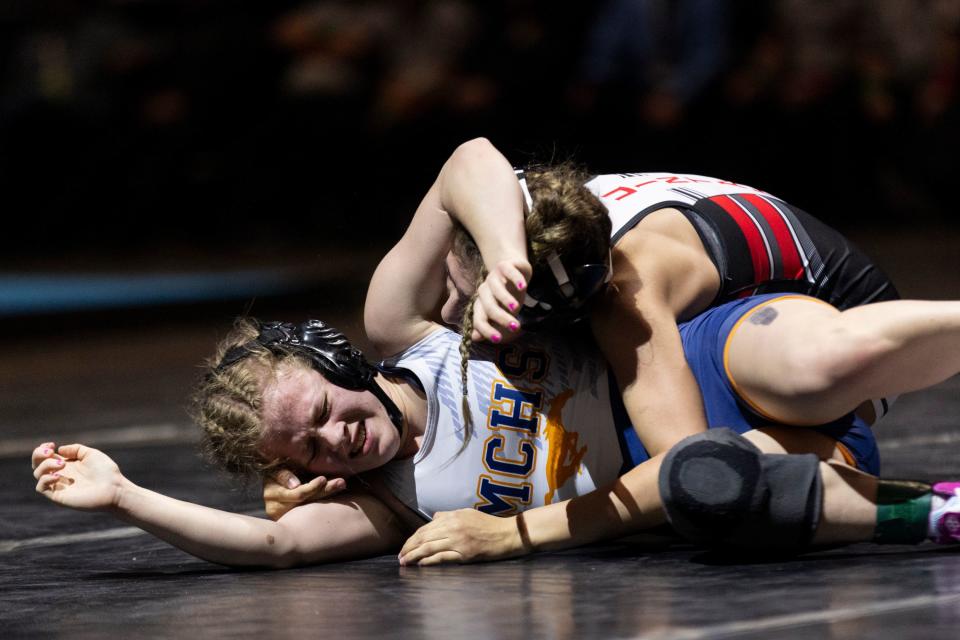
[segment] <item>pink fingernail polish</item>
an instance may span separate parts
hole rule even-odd
[[[525,286],[525,284],[523,281],[519,281],[517,284],[517,289],[519,290],[523,290]]]
[[[519,326],[516,322],[510,322],[509,325],[509,329],[510,327],[511,331],[515,332],[518,330]]]
[[[61,477],[61,474],[58,472],[53,472],[55,473],[51,474],[53,477],[57,478]]]
[[[498,334],[492,334],[490,340],[495,343],[499,343],[501,340],[501,336]]]
[[[47,448],[42,451],[42,454],[46,456],[51,454],[52,453],[51,449]]]
[[[509,310],[512,311],[514,310],[516,306],[515,303],[511,302],[508,305]]]
[[[57,459],[56,464],[59,466],[63,466],[65,461]]]

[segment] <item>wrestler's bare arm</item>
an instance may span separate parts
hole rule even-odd
[[[364,321],[367,335],[382,355],[392,355],[415,343],[433,330],[439,307],[445,294],[446,274],[444,260],[451,247],[455,221],[460,222],[477,243],[489,270],[504,262],[517,265],[529,278],[522,210],[522,198],[517,181],[509,164],[486,139],[476,139],[463,144],[454,151],[418,207],[406,232],[380,263],[371,281],[365,304]]]
[[[658,477],[665,454],[661,453],[645,461],[609,485],[575,498],[527,510],[519,515],[504,517],[493,516],[469,509],[437,514],[432,522],[422,527],[404,543],[400,556],[401,565],[429,565],[503,559],[540,551],[556,551],[627,535],[665,523],[666,519],[658,488]],[[845,543],[870,540],[875,523],[876,507],[874,503],[877,478],[848,469],[821,462],[820,469],[824,484],[824,500],[820,523],[815,539],[817,543]],[[775,438],[758,431],[751,431],[744,436],[766,453],[797,453],[816,452],[819,445],[816,437],[805,442],[791,441],[786,446]]]
[[[76,509],[108,512],[201,559],[230,566],[287,567],[377,555],[399,547],[408,530],[382,502],[372,496],[355,492],[343,494],[325,502],[308,504],[291,511],[277,522],[222,511],[178,500],[143,488],[126,479],[112,460],[100,451],[78,444],[60,447],[56,453],[42,444],[33,454],[37,491],[55,503]]]
[[[591,328],[603,354],[612,366],[631,422],[648,451],[653,455],[665,451],[685,436],[704,431],[707,426],[698,385],[686,361],[676,320],[708,305],[715,291],[703,264],[704,258],[671,238],[637,229],[630,233],[614,250],[614,280],[591,314]]]

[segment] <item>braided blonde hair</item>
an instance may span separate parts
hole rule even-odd
[[[238,475],[263,475],[282,464],[282,460],[265,460],[259,453],[263,427],[261,413],[265,387],[275,376],[281,364],[310,367],[303,359],[292,354],[279,356],[258,345],[250,346],[251,355],[223,369],[217,368],[225,353],[233,347],[249,344],[259,333],[258,322],[242,317],[236,323],[232,332],[218,344],[215,354],[206,363],[205,373],[196,387],[191,397],[189,412],[202,431],[201,449],[207,461]]]

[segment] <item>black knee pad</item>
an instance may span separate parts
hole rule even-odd
[[[659,476],[659,487],[667,518],[676,531],[693,542],[708,546],[760,551],[799,551],[809,544],[819,521],[822,499],[822,482],[819,471],[819,458],[814,454],[784,455],[764,454],[746,439],[729,429],[712,429],[681,441],[664,457]]]

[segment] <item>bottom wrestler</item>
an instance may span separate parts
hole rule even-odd
[[[864,541],[914,543],[929,537],[941,542],[960,541],[955,526],[960,508],[954,485],[888,484],[845,463],[876,472],[878,463],[872,434],[849,413],[865,398],[887,396],[935,384],[960,371],[960,303],[895,300],[841,312],[813,298],[772,296],[743,300],[718,307],[684,327],[684,343],[716,425],[746,430],[744,438],[715,428],[637,465],[643,453],[620,437],[604,364],[580,346],[532,336],[513,345],[480,349],[470,359],[470,414],[461,415],[458,397],[460,370],[459,336],[421,317],[422,337],[376,372],[343,337],[320,324],[249,326],[223,344],[201,390],[198,417],[228,468],[270,469],[280,464],[311,474],[358,475],[358,485],[330,499],[294,508],[274,522],[216,511],[156,494],[131,483],[105,454],[81,445],[42,445],[32,454],[38,492],[67,507],[106,510],[203,559],[230,565],[290,566],[379,554],[400,548],[403,565],[496,559],[595,542],[669,522],[686,537],[709,544],[746,545],[758,550],[801,551],[812,545]],[[417,515],[434,518],[409,537]],[[803,358],[816,359],[818,366],[803,367]],[[789,426],[813,421],[821,427]]]

